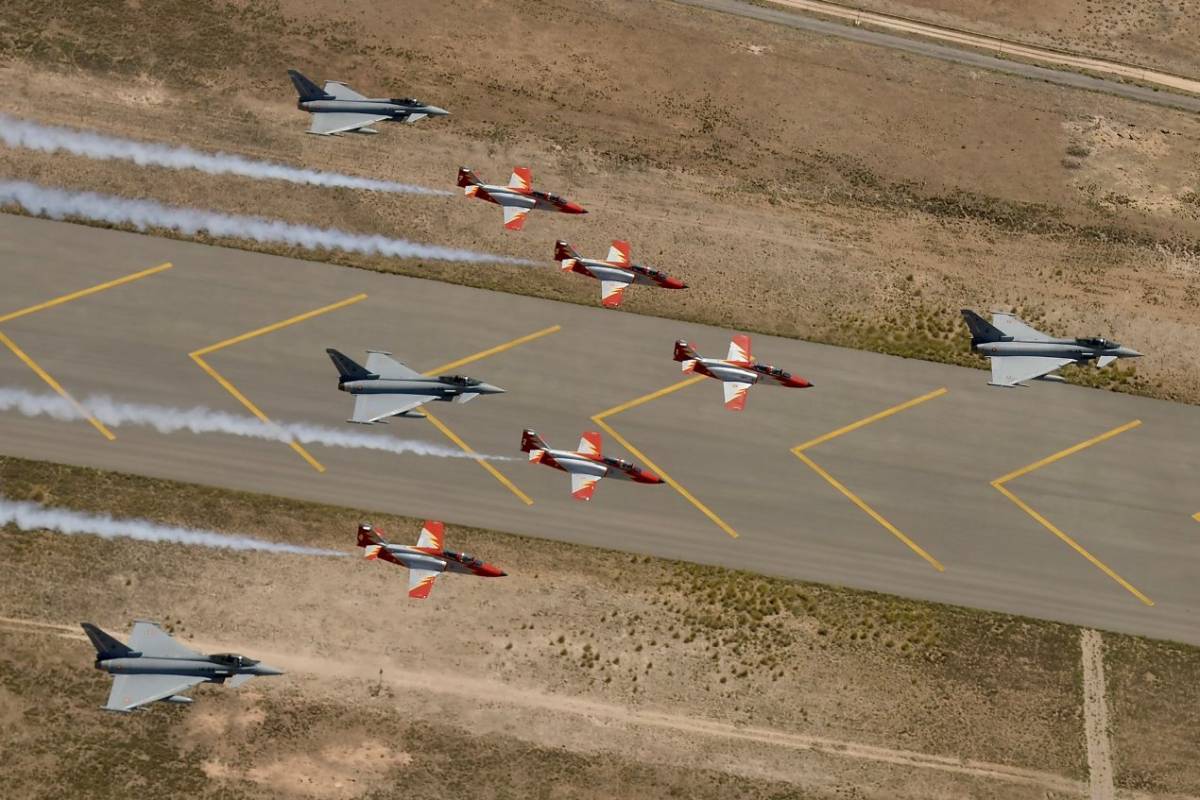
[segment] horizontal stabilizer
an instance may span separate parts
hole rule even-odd
[[[404,121],[411,124],[423,119],[429,115],[422,113],[414,113],[407,116]]]
[[[377,374],[381,379],[390,380],[418,380],[424,378],[421,374],[392,358],[390,353],[385,351],[367,350],[366,369],[371,372]]]
[[[409,415],[418,407],[437,398],[433,396],[402,394],[366,394],[356,396],[353,416],[347,421],[362,424],[373,424],[394,416]]]
[[[386,115],[342,112],[319,112],[313,113],[309,132],[321,135],[330,135],[363,129],[375,133],[376,131],[368,129],[368,125],[389,119]]]
[[[1109,355],[1098,357],[1097,364],[1097,368],[1103,368],[1107,366],[1118,359],[1118,356]]]
[[[1074,363],[1074,359],[1036,356],[992,356],[990,359],[992,376],[991,385],[1004,386],[1015,386],[1025,381],[1040,378],[1066,365]]]

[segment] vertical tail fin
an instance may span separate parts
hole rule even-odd
[[[345,355],[333,348],[327,348],[326,351],[338,372],[342,381],[353,380],[362,380],[376,375]]]
[[[480,185],[482,182],[469,167],[460,167],[458,171],[457,184],[460,187],[464,187]]]
[[[115,658],[127,656],[135,652],[130,648],[102,630],[93,624],[85,622],[80,624],[91,641],[97,652],[97,659]]]
[[[536,450],[548,450],[548,446],[534,430],[526,429],[522,433],[521,448],[521,452],[530,452]]]
[[[330,95],[325,92],[309,79],[298,71],[289,69],[288,74],[297,91],[301,101],[329,99]]]
[[[365,523],[360,523],[357,533],[357,546],[362,547],[369,547],[375,545],[384,545],[388,543],[379,535],[375,531],[371,524]]]
[[[673,360],[681,362],[698,360],[699,356],[692,346],[684,340],[676,340],[674,347]]]
[[[554,260],[561,262],[568,259],[580,259],[579,255],[570,244],[559,239],[555,244]]]
[[[1004,333],[970,309],[962,309],[961,313],[971,333],[973,343],[1003,341],[1012,337],[1006,337]]]

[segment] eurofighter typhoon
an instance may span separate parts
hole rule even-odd
[[[1098,368],[1103,368],[1119,358],[1141,357],[1142,353],[1101,337],[1079,338],[1053,338],[1033,328],[1013,315],[994,312],[991,324],[971,310],[963,309],[962,314],[972,335],[971,350],[989,358],[991,369],[990,385],[1008,387],[1022,385],[1024,381],[1036,379],[1064,382],[1062,376],[1050,374],[1068,364],[1086,364],[1094,359]]]
[[[355,396],[355,404],[350,423],[373,424],[394,416],[422,416],[412,412],[420,406],[433,401],[465,403],[481,395],[500,394],[505,390],[474,378],[458,375],[427,377],[394,360],[389,352],[369,350],[365,368],[335,349],[329,347],[326,351],[339,373],[338,389]]]
[[[153,622],[136,620],[127,646],[91,623],[82,623],[82,627],[96,649],[95,667],[114,675],[113,683],[105,709],[120,712],[129,712],[138,707],[158,701],[185,704],[190,704],[193,699],[179,694],[203,682],[222,684],[228,680],[230,686],[236,687],[256,676],[283,675],[282,671],[241,655],[229,653],[206,655],[186,647],[174,639]]]
[[[297,108],[310,113],[312,117],[309,133],[324,135],[336,135],[346,132],[379,133],[368,126],[376,122],[387,121],[414,123],[428,116],[444,116],[450,113],[439,107],[426,104],[414,98],[367,98],[339,81],[326,81],[323,89],[296,70],[287,71],[298,93]]]

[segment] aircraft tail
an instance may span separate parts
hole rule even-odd
[[[968,309],[962,309],[961,313],[971,333],[973,342],[992,342],[1003,341],[1009,338],[1000,330],[973,311]]]
[[[298,71],[289,69],[288,74],[298,93],[300,101],[307,101],[314,100],[329,99],[330,95],[325,92],[309,79]]]
[[[522,434],[521,447],[521,452],[531,452],[537,450],[546,450],[550,448],[535,431],[529,429],[525,429]]]
[[[337,369],[341,380],[347,381],[368,379],[376,375],[334,348],[327,348],[326,352]]]
[[[469,167],[460,167],[458,171],[457,184],[460,187],[466,187],[480,185],[482,182]]]
[[[579,255],[570,244],[559,239],[555,244],[554,260],[558,261],[562,261],[570,259],[580,259]]]
[[[674,347],[673,360],[681,362],[695,361],[701,357],[698,354],[690,344],[684,340],[676,340]]]
[[[97,652],[97,659],[118,658],[128,656],[135,652],[129,647],[91,623],[83,622],[81,626],[91,641]]]
[[[388,543],[374,530],[373,526],[367,523],[360,523],[357,533],[357,546],[366,548],[373,546],[384,545]]]

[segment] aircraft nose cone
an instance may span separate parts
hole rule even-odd
[[[673,289],[684,289],[688,288],[686,284],[679,280],[674,278],[667,278],[663,284],[664,288]]]
[[[791,385],[797,388],[810,388],[814,385],[809,381],[802,378],[792,378]]]
[[[497,394],[507,392],[504,389],[494,385],[488,384],[483,384],[478,388],[485,394]]]
[[[1122,347],[1120,348],[1122,356],[1129,357],[1142,357],[1143,354],[1131,348]]]
[[[485,564],[481,570],[484,576],[489,577],[503,577],[508,576],[506,572],[495,566],[490,564]]]
[[[430,115],[441,116],[445,116],[450,115],[450,112],[442,108],[434,106],[426,106],[423,113]]]
[[[565,213],[578,214],[584,214],[588,213],[586,209],[574,202],[568,201],[561,207]]]
[[[259,664],[255,666],[255,674],[262,676],[282,675],[285,674],[283,670],[263,664]]]

